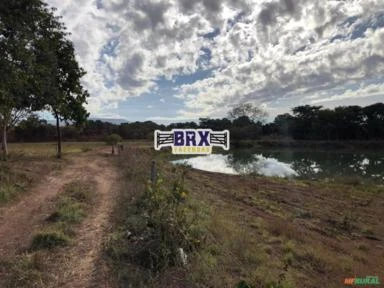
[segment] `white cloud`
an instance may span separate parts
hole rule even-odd
[[[114,110],[120,102],[130,97],[136,97],[158,89],[156,81],[162,77],[171,80],[174,76],[192,74],[201,69],[212,69],[212,76],[193,83],[177,86],[176,96],[184,101],[184,107],[178,111],[180,118],[190,118],[223,116],[233,105],[243,102],[266,103],[270,107],[281,99],[290,99],[324,104],[331,99],[353,99],[370,95],[369,88],[351,92],[348,85],[353,82],[365,81],[384,73],[384,29],[378,25],[379,20],[384,22],[384,2],[380,0],[321,1],[309,0],[195,0],[97,0],[49,0],[48,3],[57,8],[72,35],[80,63],[88,71],[84,83],[92,95],[88,107],[93,114],[99,114]],[[202,61],[202,49],[209,50],[212,58]],[[330,96],[336,87],[342,91]]]
[[[312,104],[316,104],[336,101],[345,100],[353,101],[353,99],[359,98],[363,98],[375,96],[382,96],[384,100],[384,84],[371,84],[369,85],[364,86],[357,88],[359,89],[351,90],[353,89],[348,89],[339,94],[334,93],[336,94],[326,98],[314,97],[319,99],[312,100],[310,103]]]

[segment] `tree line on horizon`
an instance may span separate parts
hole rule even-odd
[[[219,119],[201,118],[198,123],[194,122],[183,122],[161,125],[151,121],[123,123],[118,125],[98,120],[89,120],[85,122],[81,129],[72,125],[67,126],[62,128],[64,138],[69,141],[104,141],[107,136],[113,134],[118,134],[124,139],[153,139],[153,130],[166,130],[188,128],[208,128],[218,131],[229,129],[232,141],[243,140],[255,140],[266,136],[278,139],[313,140],[341,141],[348,140],[384,140],[384,103],[377,103],[366,107],[354,106],[345,106],[328,109],[318,106],[298,106],[292,109],[292,113],[280,114],[270,123],[265,123],[265,112],[255,107],[242,105],[233,109],[227,117]],[[37,115],[30,115],[27,119],[23,120],[13,130],[11,136],[13,141],[24,142],[52,141],[56,140],[55,126],[50,124],[45,119],[39,119]]]

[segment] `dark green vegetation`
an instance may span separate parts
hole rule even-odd
[[[96,141],[104,141],[109,134],[118,134],[124,139],[153,139],[153,130],[169,130],[177,128],[210,128],[214,130],[222,130],[227,129],[231,131],[232,147],[251,147],[256,145],[253,140],[258,139],[257,146],[272,148],[297,148],[312,149],[316,148],[329,150],[350,149],[382,149],[384,136],[384,103],[379,103],[362,108],[358,106],[337,107],[333,110],[320,108],[320,106],[300,106],[293,109],[293,115],[287,114],[277,116],[272,124],[262,122],[264,116],[263,112],[254,107],[249,111],[235,110],[236,114],[230,113],[231,118],[215,119],[204,118],[198,123],[193,122],[175,123],[168,125],[159,125],[151,121],[126,123],[118,125],[97,120],[86,121],[82,129],[78,129],[74,126],[67,126],[62,128],[64,138],[72,140]],[[10,134],[10,140],[27,142],[52,141],[56,140],[56,131],[54,126],[33,115],[21,122]]]
[[[108,243],[107,253],[110,258],[121,287],[318,287],[321,282],[327,287],[340,287],[346,277],[357,275],[381,275],[384,267],[382,244],[384,237],[383,213],[384,189],[382,185],[363,184],[359,182],[333,183],[321,181],[291,180],[253,176],[233,176],[199,171],[184,167],[181,179],[179,172],[167,162],[170,156],[167,152],[153,154],[149,148],[130,147],[118,161],[126,180],[116,213],[116,225]],[[184,223],[185,214],[171,213],[172,209],[159,217],[157,208],[174,202],[186,210],[187,215],[195,215],[193,225],[183,234],[198,240],[198,244],[189,249],[181,237],[173,229],[179,227],[177,223]],[[160,189],[148,190],[148,182],[152,158],[157,158],[160,185]],[[184,247],[188,262],[185,266],[176,261],[174,250],[177,246]],[[187,196],[185,201],[176,200],[180,195],[173,187],[183,187]],[[151,206],[147,204],[149,194]],[[161,225],[155,219],[162,219]],[[172,229],[166,225],[172,223]]]
[[[323,140],[355,140],[384,139],[384,103],[377,103],[366,107],[354,106],[338,107],[334,109],[323,109],[322,106],[300,106],[293,108],[293,116],[289,114],[278,115],[275,120],[273,128],[282,135],[291,135],[296,139]]]
[[[383,151],[360,150],[356,149],[357,143],[354,144],[355,149],[350,148],[337,150],[315,149],[296,149],[273,148],[265,149],[259,148],[243,149],[232,149],[228,154],[226,165],[241,174],[255,174],[269,172],[279,172],[279,166],[273,166],[267,167],[260,164],[260,159],[256,157],[261,155],[267,159],[275,159],[282,163],[289,163],[291,168],[298,174],[294,178],[303,179],[321,179],[339,183],[353,182],[363,184],[380,184],[384,183],[384,155]],[[215,160],[211,160],[212,166],[220,169]],[[200,161],[205,162],[204,158],[200,158]],[[260,145],[260,141],[256,144]]]
[[[84,122],[88,115],[82,105],[86,102],[88,95],[80,83],[80,78],[86,73],[79,67],[75,58],[73,44],[67,39],[68,33],[58,17],[54,16],[54,11],[48,8],[46,4],[39,0],[12,0],[0,2],[0,33],[2,40],[0,44],[0,74],[3,75],[0,85],[0,124],[3,153],[2,157],[6,159],[8,155],[7,136],[8,130],[19,122],[32,111],[39,111],[46,110],[51,112],[56,119],[56,125],[58,145],[57,156],[61,158],[61,136],[60,121],[72,121],[78,124]]]
[[[117,134],[112,134],[108,136],[107,136],[105,140],[105,141],[107,145],[111,145],[112,149],[112,154],[115,154],[115,150],[116,150],[118,144],[122,142],[122,140],[123,140],[121,136]]]

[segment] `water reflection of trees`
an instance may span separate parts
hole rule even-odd
[[[236,172],[243,174],[249,174],[255,172],[250,166],[250,164],[256,161],[258,161],[257,160],[253,151],[243,149],[245,150],[235,150],[230,154],[228,155],[227,162],[228,166],[232,167]]]
[[[254,173],[257,161],[256,155],[261,154],[267,158],[274,158],[281,162],[289,163],[294,170],[298,173],[300,178],[327,178],[350,177],[360,177],[384,180],[384,155],[360,153],[347,153],[299,151],[287,150],[268,152],[264,151],[240,150],[236,150],[227,157],[228,165],[240,173]]]

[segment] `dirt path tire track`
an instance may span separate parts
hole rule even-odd
[[[80,177],[84,173],[83,168],[87,165],[87,161],[85,157],[79,157],[78,159],[67,166],[61,171],[57,171],[44,177],[42,181],[38,185],[34,187],[24,196],[17,202],[0,209],[0,259],[6,260],[15,256],[27,247],[31,239],[33,231],[37,229],[42,224],[44,220],[52,211],[52,201],[58,194],[64,185]]]
[[[53,287],[83,288],[84,287],[112,287],[109,283],[109,276],[102,259],[103,249],[103,244],[108,231],[111,226],[110,220],[115,202],[116,196],[119,190],[118,173],[112,163],[105,157],[100,157],[89,166],[94,176],[93,177],[97,184],[97,189],[98,197],[94,208],[77,230],[75,242],[73,246],[62,248],[58,254],[58,258],[66,258],[67,262],[66,269],[62,269],[58,276],[58,281]]]
[[[47,176],[36,186],[17,202],[0,210],[0,260],[11,260],[28,248],[34,232],[39,230],[44,224],[47,217],[53,212],[55,199],[62,190],[63,186],[78,179],[90,179],[96,181],[96,202],[86,218],[79,226],[72,245],[59,249],[55,252],[54,259],[65,260],[58,265],[52,265],[52,273],[56,279],[51,287],[110,287],[107,282],[109,276],[101,259],[102,248],[106,233],[109,227],[109,223],[115,201],[115,197],[118,190],[118,172],[110,158],[105,156],[106,151],[99,150],[97,151],[77,156],[63,170]]]

